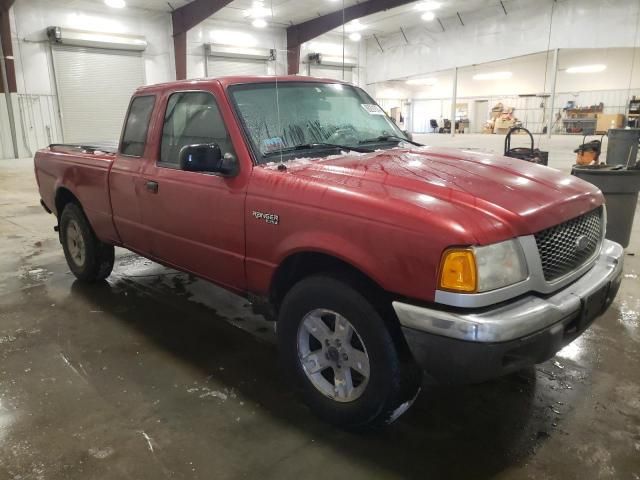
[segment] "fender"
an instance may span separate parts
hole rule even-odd
[[[298,253],[311,252],[324,254],[338,259],[350,265],[360,271],[385,289],[385,275],[376,267],[380,265],[372,255],[348,239],[336,235],[330,232],[318,231],[304,231],[285,238],[276,248],[276,254],[277,258],[276,267],[280,265],[289,257]]]
[[[249,291],[258,294],[265,294],[270,291],[274,275],[278,268],[287,258],[298,253],[318,253],[333,257],[351,266],[365,275],[384,290],[404,296],[409,296],[430,300],[429,287],[433,281],[428,272],[436,271],[436,266],[431,265],[430,255],[421,255],[419,247],[424,239],[416,234],[412,234],[400,229],[391,229],[392,233],[387,232],[387,237],[367,235],[371,239],[387,238],[391,242],[403,241],[409,254],[391,256],[386,243],[374,242],[364,245],[354,241],[346,235],[314,229],[294,232],[272,246],[273,256],[268,260],[247,256],[246,267]],[[410,281],[423,274],[425,282]],[[369,224],[370,229],[382,228],[379,224]]]

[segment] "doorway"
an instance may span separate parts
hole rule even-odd
[[[488,120],[489,114],[488,104],[488,100],[476,100],[474,103],[474,112],[472,129],[473,133],[482,133],[484,124]]]

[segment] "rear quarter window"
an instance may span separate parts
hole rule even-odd
[[[129,111],[125,124],[121,143],[120,152],[125,155],[141,157],[144,151],[149,124],[155,101],[155,96],[147,95],[149,96],[139,96],[133,99],[130,106]]]

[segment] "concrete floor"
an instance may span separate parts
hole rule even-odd
[[[344,433],[318,421],[290,391],[287,379],[279,375],[272,326],[251,314],[246,302],[208,284],[120,250],[114,272],[105,285],[88,287],[73,281],[53,230],[54,218],[44,213],[39,204],[30,160],[0,162],[0,479],[220,479],[379,478],[640,479],[640,228],[638,218],[632,244],[628,250],[622,288],[613,307],[580,338],[548,362],[513,376],[477,386],[425,389],[410,412],[385,431],[366,435]],[[500,137],[467,135],[457,137],[429,136],[430,143],[500,149]],[[569,170],[575,139],[558,138],[551,143],[551,164]]]

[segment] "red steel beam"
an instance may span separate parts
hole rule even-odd
[[[176,9],[172,13],[172,22],[174,42],[174,48],[176,75],[176,80],[186,79],[187,74],[186,70],[187,32],[194,27],[233,1],[231,0],[194,0],[194,1]]]
[[[187,78],[186,52],[187,50],[187,32],[183,32],[178,34],[174,35],[174,52],[175,60],[176,80],[183,80]]]
[[[172,13],[172,22],[174,35],[186,32],[230,3],[233,0],[196,0],[176,9]]]
[[[300,52],[301,48],[299,44],[298,45],[290,46],[288,43],[287,50],[287,55],[288,75],[294,75],[298,74],[299,70],[300,58]]]
[[[300,45],[310,40],[341,26],[342,24],[372,14],[414,2],[416,0],[369,0],[344,9],[344,13],[340,10],[333,12],[287,28],[288,70],[289,74],[297,74],[299,70],[300,56]]]

